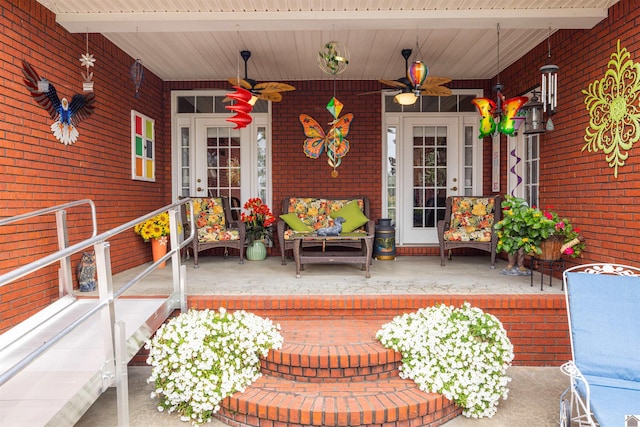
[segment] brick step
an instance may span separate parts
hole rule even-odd
[[[262,360],[262,374],[282,377],[290,380],[312,382],[372,380],[398,375],[398,368],[401,362],[401,355],[392,350],[384,348],[374,337],[382,324],[380,320],[287,320],[281,324],[284,343],[281,349],[270,352],[269,356]]]
[[[373,426],[396,427],[438,426],[460,414],[461,410],[440,394],[421,392],[413,381],[396,377],[366,381],[317,383],[292,381],[279,377],[263,376],[246,389],[244,393],[237,393],[222,402],[221,409],[215,416],[220,420],[231,426],[251,427],[276,426],[289,427],[314,426]]]
[[[413,381],[400,378],[398,370],[400,355],[386,349],[375,339],[375,335],[384,322],[380,320],[348,320],[344,319],[300,320],[278,319],[284,340],[283,348],[272,352],[262,360],[263,377],[251,385],[242,393],[237,393],[221,402],[221,410],[214,416],[233,427],[371,426],[400,427],[438,426],[460,414],[462,410],[439,394],[422,392]]]

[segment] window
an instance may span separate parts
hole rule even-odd
[[[133,109],[131,113],[132,123],[132,179],[136,180],[149,181],[155,182],[155,134],[154,127],[155,121]]]
[[[540,134],[526,134],[524,140],[525,150],[524,169],[525,199],[529,204],[529,206],[539,206],[539,166],[540,162],[539,153],[539,144]]]

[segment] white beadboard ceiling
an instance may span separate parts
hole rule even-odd
[[[350,52],[350,66],[336,78],[362,80],[397,79],[405,74],[401,49],[419,46],[422,59],[428,66],[430,75],[461,79],[485,79],[494,77],[498,71],[497,28],[499,24],[500,70],[504,69],[559,29],[589,29],[607,17],[608,8],[619,0],[287,0],[37,0],[55,13],[57,22],[72,33],[88,33],[91,53],[91,33],[100,33],[132,57],[141,59],[145,67],[164,80],[225,80],[230,77],[244,77],[244,64],[239,54],[240,50],[251,50],[252,56],[248,63],[248,78],[260,81],[285,81],[327,79],[334,78],[319,69],[316,59],[318,51],[324,43],[335,39]],[[540,57],[540,65],[544,64],[546,57]]]

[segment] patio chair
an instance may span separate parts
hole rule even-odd
[[[574,425],[583,426],[617,427],[625,425],[625,418],[640,414],[640,268],[614,264],[589,264],[570,268],[563,273],[572,355],[572,360],[562,365],[561,371],[570,377],[570,385],[560,398],[560,426],[567,427]]]
[[[193,239],[192,248],[194,256],[194,268],[198,268],[198,254],[203,251],[214,248],[225,248],[225,257],[227,257],[229,248],[238,249],[240,260],[240,264],[243,264],[244,256],[245,230],[245,224],[239,220],[234,220],[232,216],[228,198],[224,197],[211,197],[207,198],[193,198],[194,215],[196,219],[196,230],[197,236]],[[188,210],[183,217],[190,221]],[[190,230],[187,224],[183,229]]]
[[[496,249],[498,238],[493,225],[501,220],[501,196],[449,196],[446,200],[446,207],[444,219],[438,221],[437,228],[441,260],[441,266],[445,266],[445,252],[448,251],[448,257],[450,261],[452,249],[461,248],[471,248],[478,249],[491,253],[491,268],[495,268],[496,256]]]

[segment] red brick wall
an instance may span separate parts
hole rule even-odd
[[[93,68],[97,109],[92,116],[79,124],[79,140],[73,145],[65,146],[56,140],[49,128],[52,121],[46,111],[33,100],[23,83],[21,60],[26,59],[42,77],[49,79],[55,86],[59,96],[69,98],[82,90],[80,55],[86,52],[85,34],[70,34],[55,22],[55,15],[35,1],[15,1],[0,0],[0,15],[2,19],[0,35],[0,87],[0,217],[8,217],[66,202],[87,198],[95,202],[100,233],[113,228],[170,202],[170,143],[162,121],[165,108],[162,81],[146,70],[139,98],[134,98],[134,87],[129,77],[129,67],[135,61],[99,34],[89,34],[89,51],[97,60]],[[50,215],[36,221],[30,221],[17,226],[0,227],[0,274],[57,250],[54,216]],[[0,333],[58,297],[57,265],[52,265],[17,283],[0,288]],[[131,159],[130,112],[132,108],[156,120],[157,178],[155,184],[131,180]],[[118,272],[151,260],[150,247],[131,231],[112,238],[111,251],[114,271]],[[91,231],[89,209],[69,210],[70,240],[72,244],[88,237]],[[71,260],[74,267],[79,259],[78,255]]]
[[[245,310],[277,321],[281,319],[321,319],[326,317],[352,319],[380,319],[381,324],[391,320],[394,316],[416,311],[420,308],[441,304],[461,306],[465,301],[495,316],[502,322],[513,345],[515,354],[514,365],[535,366],[557,366],[571,359],[571,352],[564,294],[549,295],[532,294],[528,295],[373,295],[337,296],[278,296],[259,298],[248,296],[227,297],[223,296],[189,296],[187,303],[188,307],[199,309],[217,309],[224,306],[228,311]],[[141,356],[136,363],[145,358]]]

